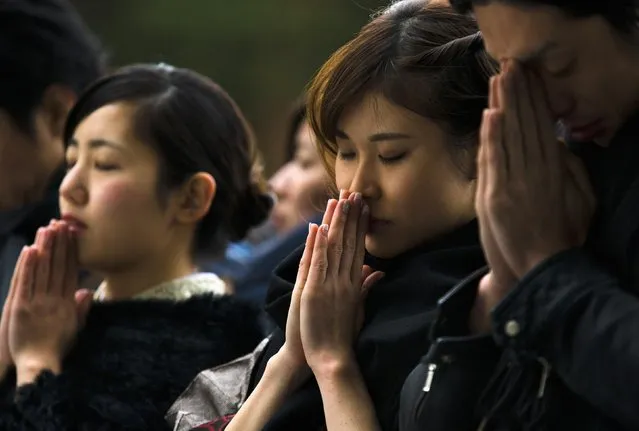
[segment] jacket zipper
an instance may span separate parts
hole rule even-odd
[[[434,363],[429,363],[428,366],[428,371],[423,388],[423,392],[426,393],[430,392],[432,385],[432,384],[438,365]]]
[[[440,366],[436,363],[427,363],[427,373],[422,390],[417,401],[416,406],[414,412],[414,419],[416,422],[421,415],[424,408],[427,397],[432,388],[433,383],[436,372]]]

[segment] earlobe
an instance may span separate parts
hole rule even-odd
[[[216,183],[214,178],[209,173],[201,172],[192,176],[184,185],[181,192],[182,196],[181,203],[178,213],[178,220],[184,223],[196,223],[207,215],[216,193]]]

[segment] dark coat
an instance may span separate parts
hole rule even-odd
[[[355,346],[355,354],[383,430],[392,431],[398,429],[399,395],[404,381],[410,371],[428,349],[428,334],[436,313],[437,300],[460,281],[486,264],[480,247],[477,223],[474,221],[458,229],[393,259],[383,260],[368,257],[366,262],[374,268],[385,272],[385,276],[370,290],[365,306],[365,321]],[[278,268],[269,292],[267,311],[278,326],[256,368],[252,386],[262,377],[267,361],[282,345],[291,296],[303,247]],[[325,428],[323,405],[316,381],[312,379],[284,403],[265,427],[264,431],[295,430],[316,430]]]
[[[218,297],[203,295],[181,302],[155,300],[143,301],[126,301],[94,304],[85,327],[63,365],[63,372],[57,376],[47,372],[40,375],[35,383],[15,389],[15,375],[8,376],[0,389],[0,431],[109,431],[113,430],[150,431],[171,430],[163,417],[169,407],[200,371],[226,362],[252,351],[263,337],[257,310],[230,297]]]
[[[469,337],[466,324],[480,275],[460,285],[440,302],[440,316],[432,334],[434,344],[407,381],[402,394],[402,430],[457,431],[477,430],[483,420],[486,430],[547,430],[614,431],[639,430],[639,216],[639,117],[634,117],[620,130],[608,148],[583,143],[576,151],[583,159],[598,199],[598,210],[586,245],[553,256],[526,275],[514,290],[493,312],[493,335],[484,337]]]

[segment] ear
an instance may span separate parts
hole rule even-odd
[[[193,224],[198,222],[208,213],[216,193],[216,182],[211,174],[203,172],[199,172],[186,181],[180,190],[177,203],[178,203],[175,217],[178,222],[185,224]]]
[[[77,100],[77,96],[75,92],[64,85],[54,84],[45,89],[39,109],[39,113],[43,119],[49,135],[56,139],[62,139],[68,114]]]

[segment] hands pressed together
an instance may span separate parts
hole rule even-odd
[[[586,172],[580,161],[557,140],[554,127],[554,119],[548,107],[544,89],[535,73],[530,71],[513,61],[503,63],[501,73],[490,80],[489,107],[485,110],[480,133],[476,209],[480,227],[482,245],[491,271],[481,281],[477,298],[470,322],[471,329],[477,332],[490,331],[490,312],[515,286],[518,280],[544,260],[562,251],[583,245],[587,235],[596,203]]]
[[[384,275],[364,265],[365,247],[365,237],[369,220],[369,213],[360,193],[342,192],[339,200],[330,200],[321,226],[311,224],[292,296],[287,322],[285,343],[276,357],[298,372],[299,379],[303,380],[314,373],[316,377],[352,366],[355,360],[353,346],[364,321],[364,302],[370,287]]]
[[[0,324],[0,371],[3,378],[11,365],[16,367],[18,386],[32,382],[44,369],[60,374],[62,361],[75,339],[79,329],[83,324],[91,303],[91,294],[88,290],[77,291],[78,264],[75,235],[65,222],[53,220],[49,226],[38,229],[34,245],[23,248],[14,272],[8,297],[5,303]]]

